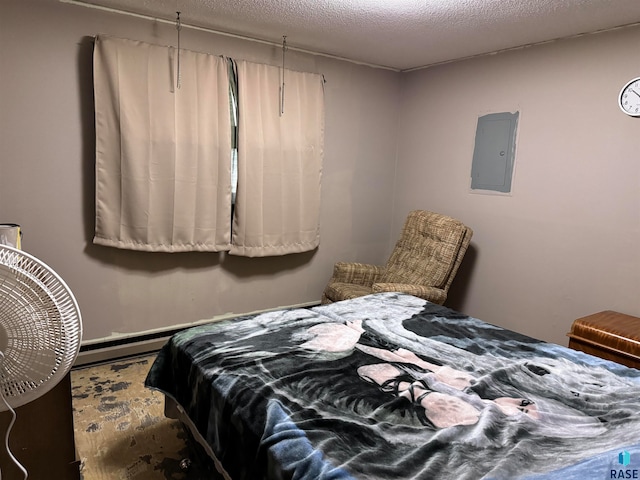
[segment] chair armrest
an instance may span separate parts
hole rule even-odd
[[[375,283],[378,278],[380,278],[384,271],[383,267],[374,265],[359,263],[338,262],[334,266],[333,275],[330,283],[336,282],[345,283],[351,283],[366,286],[370,286]]]
[[[372,286],[373,293],[386,292],[397,292],[404,293],[416,296],[437,304],[442,305],[448,296],[445,290],[434,287],[407,284],[391,283],[374,283]]]

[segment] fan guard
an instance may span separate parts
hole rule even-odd
[[[37,399],[55,387],[71,368],[78,354],[82,335],[82,323],[79,307],[69,287],[51,268],[33,256],[12,247],[0,244],[0,351],[4,357],[0,371],[0,392],[11,407],[16,408]],[[0,403],[0,412],[8,409]]]

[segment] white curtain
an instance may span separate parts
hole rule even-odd
[[[100,36],[95,39],[94,64],[94,81],[96,128],[96,221],[94,243],[126,249],[173,252],[194,250],[201,251],[229,250],[231,219],[231,133],[227,60],[220,57],[184,50],[180,51],[181,85],[176,85],[176,49],[135,41]]]
[[[237,61],[237,72],[239,112],[238,150],[238,183],[230,254],[249,256],[281,255],[314,250],[319,244],[320,185],[323,153],[324,115],[323,81],[321,75],[285,70],[285,90],[284,113],[280,116],[280,102],[281,68],[243,61]]]

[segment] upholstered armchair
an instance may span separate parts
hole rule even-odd
[[[335,264],[332,277],[323,293],[322,304],[354,298],[372,293],[393,291],[411,294],[441,305],[445,302],[451,284],[468,247],[473,233],[473,230],[454,218],[427,211],[415,210],[408,215],[400,237],[385,266],[340,262]]]

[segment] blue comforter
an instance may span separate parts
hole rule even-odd
[[[238,480],[281,479],[317,480],[322,479],[581,479],[639,478],[640,464],[640,371],[512,332],[411,296],[393,293],[383,293],[309,309],[283,310],[200,326],[176,334],[163,348],[149,373],[145,384],[170,396],[182,406],[223,467],[225,476]]]

